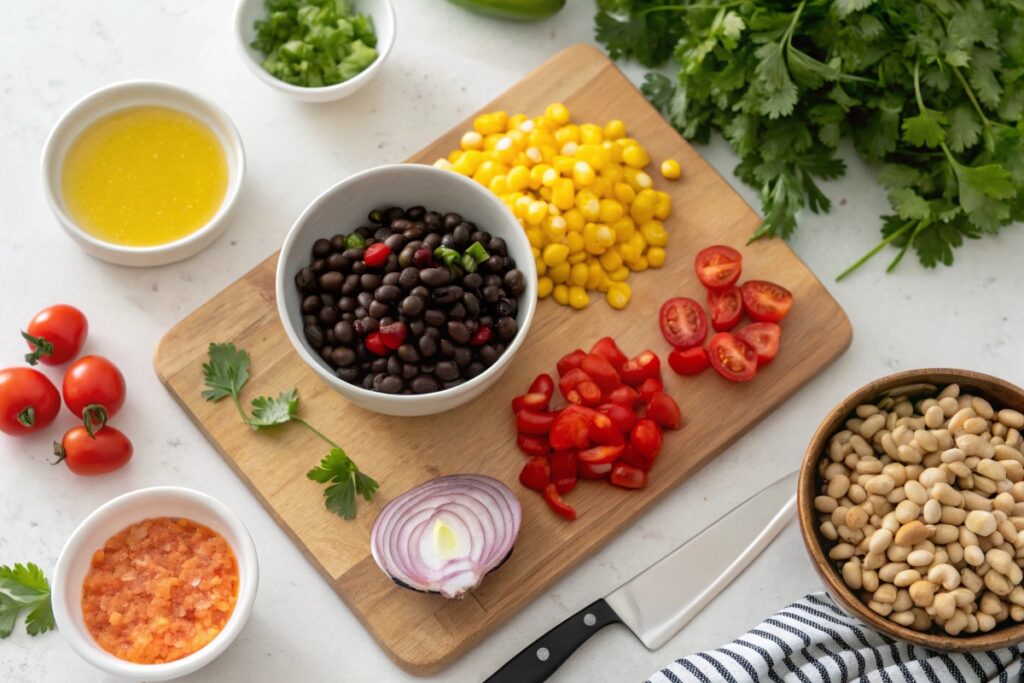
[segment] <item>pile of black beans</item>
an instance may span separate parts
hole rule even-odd
[[[504,239],[490,235],[456,213],[443,214],[416,206],[405,209],[394,207],[371,211],[366,224],[349,235],[340,234],[314,242],[311,263],[298,271],[294,280],[300,296],[305,338],[342,380],[371,390],[394,394],[422,394],[452,388],[480,374],[501,356],[517,332],[518,302],[526,287],[525,278],[508,253]],[[447,266],[435,253],[439,247],[481,255],[477,242],[487,254],[480,262],[464,256]]]

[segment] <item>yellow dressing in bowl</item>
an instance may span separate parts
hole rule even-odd
[[[228,187],[228,165],[224,148],[217,136],[209,127],[186,113],[163,106],[140,106],[117,111],[94,122],[73,143],[65,157],[62,169],[61,186],[64,203],[71,218],[81,229],[100,240],[118,245],[142,247],[166,244],[181,239],[206,225],[221,207]]]

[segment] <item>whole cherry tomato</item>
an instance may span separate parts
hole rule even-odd
[[[78,354],[85,342],[88,331],[88,323],[84,314],[77,308],[64,304],[57,304],[44,309],[33,317],[22,334],[32,351],[24,357],[31,366],[41,362],[46,365],[60,365],[72,359]]]
[[[22,367],[0,370],[0,431],[13,436],[21,436],[36,432],[49,426],[58,414],[60,407],[60,394],[50,380],[34,369]]]
[[[85,426],[77,426],[67,432],[60,443],[54,445],[54,451],[58,458],[58,462],[64,461],[70,470],[78,475],[89,476],[111,472],[125,465],[131,459],[133,448],[130,441],[122,432],[108,425],[92,434]]]
[[[104,357],[91,355],[83,357],[70,366],[63,381],[63,396],[66,404],[73,414],[86,420],[87,424],[100,425],[119,411],[125,400],[126,388],[123,375],[113,363]],[[90,430],[97,433],[98,429],[94,426]]]

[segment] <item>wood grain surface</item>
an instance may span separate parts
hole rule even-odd
[[[743,246],[761,219],[689,145],[672,129],[607,58],[591,47],[577,44],[561,52],[482,109],[540,114],[551,101],[565,102],[576,122],[624,120],[631,134],[648,147],[656,164],[670,156],[681,163],[684,178],[670,183],[653,170],[656,186],[671,193],[675,209],[665,224],[671,235],[665,267],[632,276],[633,300],[623,312],[613,310],[600,298],[582,313],[542,300],[528,339],[507,372],[483,399],[439,416],[398,418],[374,414],[346,402],[318,379],[293,350],[281,328],[274,301],[276,253],[168,331],[156,352],[155,365],[159,377],[221,454],[397,664],[413,674],[426,675],[450,663],[560,577],[615,536],[663,494],[676,487],[765,416],[844,351],[852,340],[849,320],[831,296],[783,242],[774,240]],[[705,297],[691,265],[698,249],[713,243],[730,244],[744,251],[744,277],[775,280],[793,291],[796,304],[784,324],[781,355],[750,384],[731,384],[709,371],[695,378],[681,378],[665,370],[666,389],[678,400],[687,425],[668,435],[647,489],[629,492],[602,483],[584,482],[567,496],[580,518],[571,524],[551,513],[539,495],[523,490],[516,479],[524,458],[517,448],[509,402],[539,372],[553,372],[556,358],[606,335],[614,336],[629,356],[651,347],[664,361],[669,349],[658,331],[658,309],[667,296]],[[389,500],[430,477],[473,471],[499,478],[522,495],[524,518],[519,541],[509,561],[464,600],[452,601],[399,588],[372,562],[368,542],[373,519]],[[321,488],[304,477],[324,453],[323,443],[298,426],[257,434],[242,424],[230,404],[211,404],[200,397],[207,343],[231,341],[249,350],[253,359],[252,378],[243,399],[296,386],[301,397],[300,414],[343,445],[360,467],[380,481],[381,489],[372,503],[361,502],[357,521],[345,521],[324,509]],[[409,161],[430,163],[455,147],[472,119],[467,119]],[[401,189],[396,187],[394,203],[402,204]],[[352,216],[353,230],[363,217]]]

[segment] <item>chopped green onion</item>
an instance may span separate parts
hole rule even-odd
[[[446,265],[450,265],[460,258],[459,254],[456,250],[441,246],[438,246],[434,252],[434,256]]]
[[[345,237],[345,245],[346,249],[358,249],[363,248],[367,245],[365,240],[359,233],[353,233]]]
[[[467,251],[461,258],[461,264],[463,268],[467,273],[471,273],[477,271],[477,262],[474,258],[472,254]]]
[[[472,257],[476,263],[481,263],[487,260],[490,256],[483,246],[480,242],[474,242],[470,247],[466,249],[465,254]]]

